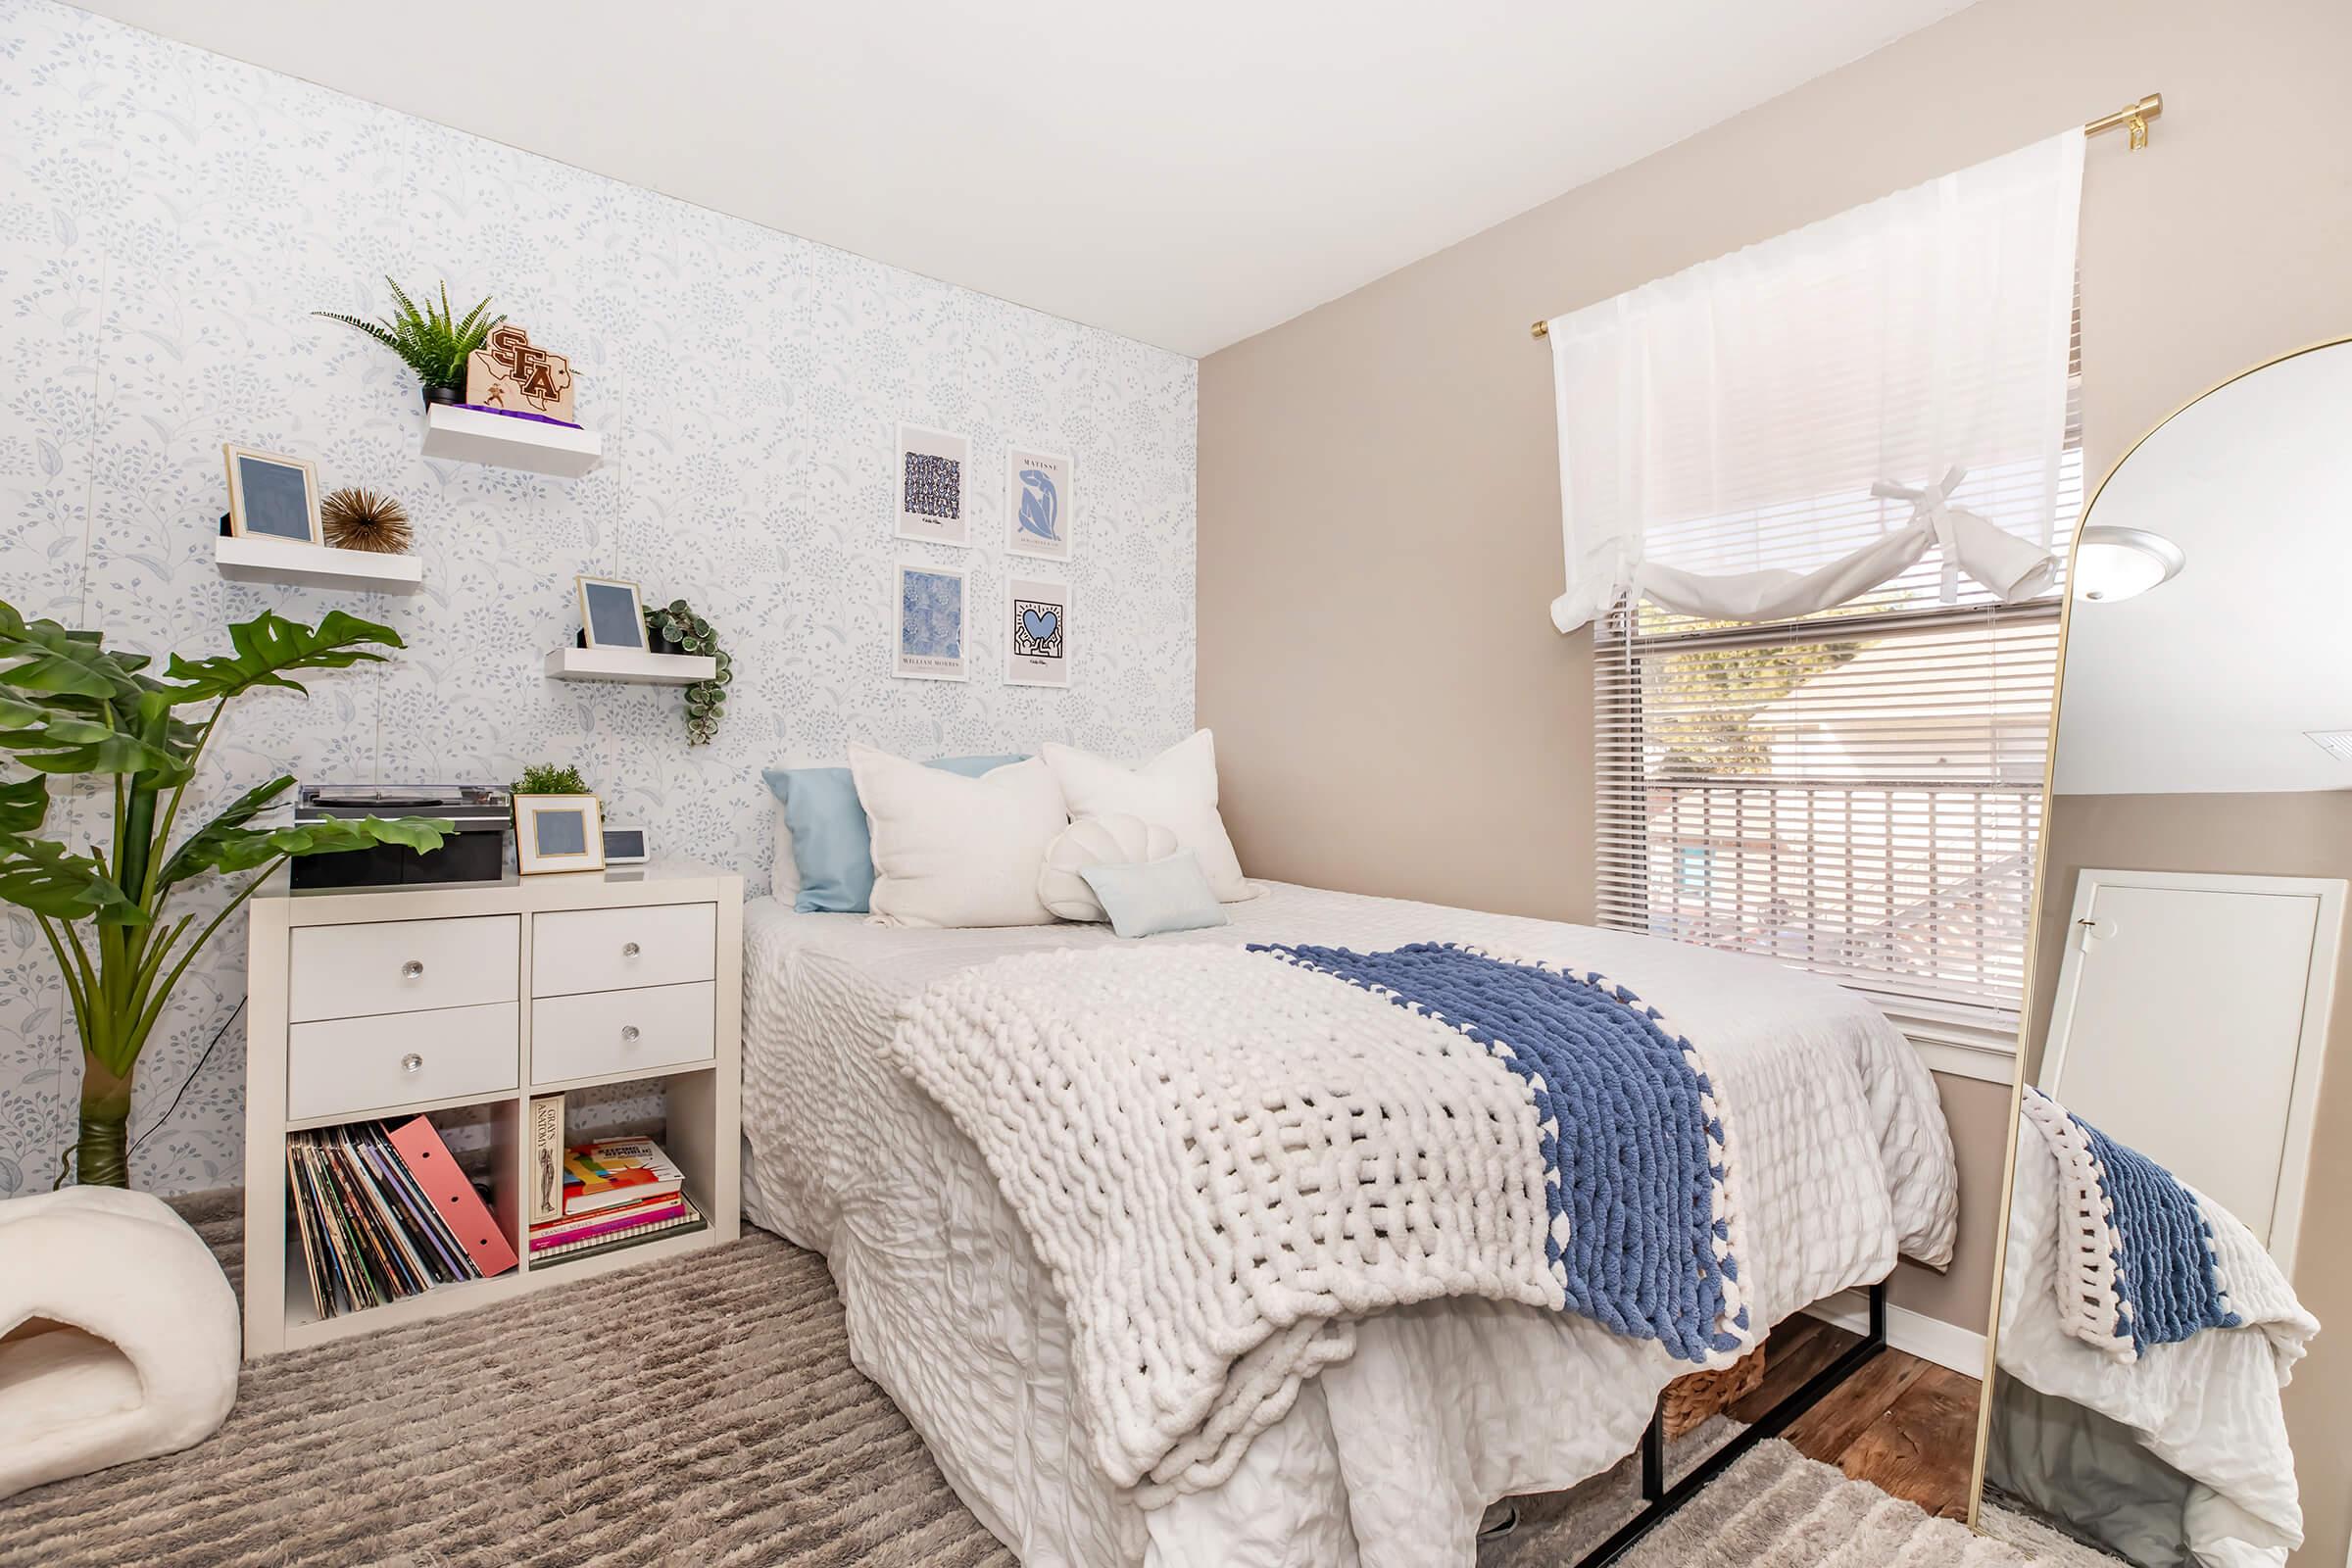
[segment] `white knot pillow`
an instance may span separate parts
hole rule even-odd
[[[1082,818],[1061,832],[1048,847],[1037,884],[1037,897],[1049,911],[1061,920],[1099,923],[1108,920],[1106,911],[1080,873],[1086,866],[1108,863],[1148,863],[1177,853],[1177,835],[1168,828],[1130,815],[1114,813]]]

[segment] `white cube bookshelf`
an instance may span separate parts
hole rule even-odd
[[[245,1250],[245,1347],[248,1357],[307,1347],[486,1305],[541,1287],[677,1257],[736,1239],[740,1226],[741,877],[685,860],[644,867],[459,884],[293,892],[282,868],[250,904]],[[311,1128],[460,1112],[490,1127],[487,1173],[496,1219],[519,1262],[506,1273],[322,1319],[314,1307],[299,1244],[288,1232],[286,1149],[291,1134]],[[707,1227],[590,1254],[531,1262],[522,1204],[527,1179],[526,1110],[536,1095],[640,1081],[660,1085],[667,1108],[662,1143]]]

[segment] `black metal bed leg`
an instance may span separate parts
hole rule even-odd
[[[1776,1437],[1886,1348],[1886,1306],[1885,1281],[1869,1285],[1867,1331],[1858,1342],[1698,1464],[1670,1488],[1665,1485],[1664,1394],[1640,1444],[1642,1510],[1578,1563],[1574,1568],[1608,1568],[1687,1501],[1762,1442]]]

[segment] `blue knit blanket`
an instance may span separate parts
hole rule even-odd
[[[2180,1343],[2209,1328],[2238,1328],[2243,1320],[2230,1304],[2218,1260],[2214,1227],[2202,1198],[2156,1161],[2104,1134],[2038,1090],[2028,1088],[2027,1109],[2059,1160],[2062,1203],[2068,1205],[2073,1228],[2102,1227],[2104,1238],[2090,1238],[2074,1251],[2078,1298],[2098,1303],[2090,1309],[2112,1343],[2103,1347],[2135,1357],[2151,1346]]]
[[[1341,948],[1255,945],[1255,951],[1364,989],[1469,1038],[1527,1084],[1538,1122],[1551,1221],[1544,1251],[1569,1307],[1623,1335],[1659,1341],[1677,1357],[1700,1363],[1745,1345],[1750,1326],[1732,1245],[1726,1130],[1698,1052],[1636,995],[1594,973],[1576,974],[1451,945],[1419,944],[1364,955]]]

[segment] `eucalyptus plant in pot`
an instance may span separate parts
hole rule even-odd
[[[160,678],[146,656],[104,649],[97,633],[33,619],[0,601],[0,748],[27,776],[0,780],[0,901],[30,912],[59,962],[84,1057],[74,1169],[84,1185],[128,1186],[126,1131],[136,1061],[193,957],[279,864],[291,857],[364,849],[382,842],[434,851],[454,823],[421,818],[336,820],[260,828],[254,820],[296,782],[283,775],[250,789],[174,844],[181,809],[227,704],[260,686],[306,691],[293,673],[383,661],[371,648],[404,646],[392,629],[332,611],[313,629],[269,612],[229,627],[231,653],[194,660],[173,654]],[[110,842],[82,854],[39,833],[49,817],[52,779],[77,775],[93,779],[113,796]],[[173,900],[200,876],[253,874],[200,928],[200,911],[172,914]]]

